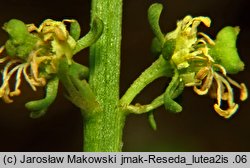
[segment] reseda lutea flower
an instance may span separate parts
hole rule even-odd
[[[0,97],[7,103],[13,102],[12,97],[17,96],[21,94],[20,88],[22,77],[22,75],[34,91],[36,91],[37,87],[46,87],[46,94],[43,99],[31,101],[25,104],[26,109],[31,110],[30,117],[37,118],[45,114],[48,108],[54,101],[57,95],[59,79],[67,91],[67,98],[74,104],[82,109],[93,109],[96,105],[96,101],[91,89],[85,79],[88,77],[89,70],[86,66],[76,63],[73,59],[73,55],[96,42],[102,34],[103,24],[101,20],[96,17],[92,22],[90,31],[84,36],[80,38],[80,31],[81,31],[79,23],[73,19],[66,19],[62,21],[55,21],[47,18],[38,28],[33,24],[26,24],[21,21],[13,18],[2,27],[8,33],[9,37],[4,46],[0,47],[0,55],[3,56],[0,60],[1,64],[7,62],[2,72],[2,83],[0,87]],[[10,85],[10,81],[15,76],[15,87],[13,91]]]
[[[235,74],[244,69],[244,64],[237,53],[236,42],[239,31],[239,27],[234,27],[228,26],[222,29],[217,35],[215,40],[212,39],[207,35],[197,29],[200,24],[204,24],[206,27],[210,27],[211,21],[209,17],[199,16],[201,17],[193,17],[189,15],[177,22],[177,28],[173,31],[166,34],[163,34],[159,25],[159,20],[161,12],[164,7],[160,4],[156,3],[151,5],[148,11],[149,22],[156,37],[152,40],[152,49],[153,53],[157,54],[166,61],[166,66],[168,66],[168,70],[166,69],[165,76],[172,77],[172,79],[165,91],[163,100],[166,109],[174,112],[178,112],[182,111],[182,107],[176,102],[173,100],[183,91],[184,87],[193,87],[193,90],[199,95],[204,95],[208,94],[217,101],[213,108],[219,115],[229,119],[237,110],[239,105],[234,100],[234,94],[232,85],[240,90],[240,100],[243,101],[247,99],[248,95],[247,89],[244,83],[238,83],[230,78],[227,74]],[[227,102],[228,107],[224,109],[222,105],[223,101]],[[168,74],[172,71],[172,75]]]
[[[234,94],[231,85],[237,87],[240,91],[240,100],[243,101],[247,99],[247,90],[244,83],[240,84],[230,78],[227,73],[236,73],[244,69],[244,64],[240,59],[237,53],[236,44],[236,38],[239,31],[239,27],[226,27],[219,32],[215,41],[205,34],[197,31],[197,27],[202,23],[209,28],[211,22],[208,17],[196,17],[186,16],[185,18],[177,23],[177,29],[165,35],[165,41],[174,41],[175,47],[174,47],[170,61],[177,70],[181,79],[187,87],[192,86],[195,92],[199,95],[204,95],[209,93],[212,97],[217,99],[217,102],[214,106],[215,111],[220,115],[226,118],[230,117],[238,110],[238,105],[234,101]],[[228,107],[227,109],[222,109],[222,100],[227,101]],[[220,44],[222,40],[225,44]],[[225,42],[224,38],[228,39]]]
[[[71,37],[66,29],[64,22],[76,22],[73,20],[64,20],[63,22],[55,21],[49,19],[44,21],[38,29],[35,25],[31,24],[25,25],[21,20],[12,19],[4,25],[3,29],[9,34],[9,38],[5,45],[1,47],[0,52],[1,56],[5,52],[8,55],[0,59],[0,63],[7,62],[2,72],[2,78],[3,82],[0,88],[0,97],[7,103],[13,102],[11,97],[20,95],[21,74],[35,92],[36,87],[42,87],[46,85],[47,81],[52,78],[56,74],[57,70],[57,63],[60,58],[66,57],[70,63],[73,55],[73,50],[77,42]],[[12,92],[9,82],[14,75],[16,76],[15,88]]]

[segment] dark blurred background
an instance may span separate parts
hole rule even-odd
[[[160,108],[155,111],[155,116],[158,126],[157,131],[153,131],[150,127],[147,120],[147,115],[130,115],[127,119],[124,132],[124,151],[250,151],[250,112],[249,110],[250,104],[249,100],[240,103],[240,108],[236,114],[230,119],[226,120],[216,114],[213,109],[213,105],[215,101],[206,96],[199,96],[194,93],[191,88],[186,88],[181,98],[181,102],[183,106],[183,110],[180,114],[175,114],[165,111],[164,108]],[[151,64],[155,59],[150,52],[150,45],[153,35],[149,27],[147,19],[147,10],[150,5],[155,2],[159,2],[164,4],[164,10],[160,21],[163,32],[168,32],[176,28],[176,21],[181,19],[188,14],[195,16],[209,16],[212,20],[212,24],[210,28],[206,28],[202,25],[200,30],[209,34],[214,38],[216,33],[223,27],[227,25],[240,26],[241,30],[237,43],[238,51],[246,65],[245,71],[231,77],[239,82],[245,82],[246,86],[250,89],[250,82],[248,73],[250,72],[250,51],[249,47],[250,42],[249,5],[250,1],[244,0],[188,0],[161,1],[153,0],[124,0],[123,23],[122,53],[121,78],[121,96],[129,86],[143,70]],[[82,139],[83,135],[82,128],[83,123],[80,111],[63,97],[63,89],[61,86],[57,99],[44,117],[37,119],[33,119],[29,118],[29,112],[24,108],[24,104],[28,101],[43,97],[43,90],[41,89],[37,92],[33,92],[29,86],[23,83],[21,88],[22,92],[21,96],[15,97],[13,104],[6,104],[0,101],[0,151],[82,151]],[[36,1],[32,0],[9,0],[1,2],[0,9],[0,24],[2,25],[10,19],[15,18],[22,20],[26,23],[34,23],[38,26],[45,18],[51,18],[57,20],[61,20],[65,18],[74,18],[79,21],[83,29],[82,35],[86,34],[89,29],[90,0],[69,0],[71,1],[51,0]],[[136,98],[135,102],[145,103],[149,102],[156,96],[163,92],[169,80],[161,79],[156,81],[148,87]],[[74,57],[78,61],[88,66],[88,51],[86,50]],[[0,29],[0,44],[3,45],[8,36]],[[240,94],[235,89],[236,96]],[[239,101],[237,97],[235,102]]]

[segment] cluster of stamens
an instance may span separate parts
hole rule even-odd
[[[60,39],[65,36],[65,31],[63,26],[59,27],[52,25],[54,22],[51,20],[47,20],[38,28],[33,25],[34,24],[27,25],[28,31],[31,33],[36,33],[43,37],[36,45],[36,47],[28,56],[26,60],[24,60],[18,57],[6,56],[0,59],[0,64],[4,63],[4,62],[8,61],[3,70],[2,71],[2,83],[0,87],[0,97],[7,103],[12,103],[13,101],[11,97],[21,95],[20,86],[22,78],[22,74],[27,82],[35,92],[37,89],[37,87],[42,87],[46,85],[46,78],[40,75],[39,68],[42,63],[49,64],[51,69],[55,69],[54,60],[58,59],[57,58],[54,52],[49,51],[47,55],[42,55],[40,51],[41,51],[40,46],[48,44],[48,42],[52,41],[54,37],[51,37],[55,34],[56,38]],[[14,90],[11,90],[10,81],[15,74],[15,86]],[[0,56],[4,53],[5,48],[3,45],[0,49]]]
[[[6,103],[10,103],[14,101],[9,97],[17,96],[21,94],[20,87],[21,82],[22,78],[22,74],[27,82],[31,87],[34,91],[36,91],[36,87],[43,86],[46,84],[46,79],[42,77],[39,77],[39,73],[38,69],[41,62],[42,61],[38,61],[36,54],[37,53],[30,53],[30,59],[25,62],[22,59],[18,58],[13,58],[9,56],[6,56],[0,59],[0,63],[8,62],[5,66],[2,72],[2,84],[0,88],[0,98],[2,98]],[[16,78],[15,87],[13,91],[11,91],[10,84],[10,80],[15,74]],[[1,55],[4,51],[4,45],[0,50]]]
[[[239,84],[228,76],[225,68],[221,64],[216,64],[213,58],[209,54],[209,49],[207,43],[211,46],[215,45],[215,43],[210,37],[203,33],[199,32],[200,33],[196,33],[202,37],[196,40],[196,46],[200,46],[195,51],[197,55],[188,59],[194,60],[198,60],[203,65],[196,74],[194,79],[198,80],[193,84],[193,88],[195,92],[199,95],[204,95],[209,93],[211,97],[216,98],[218,102],[214,106],[215,111],[221,116],[225,118],[229,118],[236,112],[238,108],[238,104],[234,103],[234,94],[233,90],[231,86],[232,85],[236,87],[240,90],[240,100],[243,101],[247,99],[248,95],[247,89],[244,83]],[[222,104],[222,100],[227,101],[228,109],[221,109]],[[198,24],[192,26],[196,28]]]
[[[214,63],[214,61],[208,53],[208,49],[206,45],[204,45],[204,48],[203,53],[206,63],[207,66],[201,68],[196,74],[195,78],[199,81],[193,88],[195,92],[199,95],[204,95],[208,93],[210,94],[210,96],[217,99],[217,103],[215,105],[214,103],[214,108],[217,113],[225,118],[229,118],[236,112],[238,108],[238,103],[237,105],[234,101],[234,94],[233,90],[231,86],[232,85],[236,87],[240,90],[240,100],[242,101],[246,100],[248,96],[247,89],[244,83],[239,84],[228,76],[224,67],[221,65]],[[227,109],[223,109],[221,108],[222,104],[222,100],[227,101],[228,107]],[[213,45],[213,43],[211,43],[212,39],[208,38],[210,39],[206,41],[211,45]],[[203,37],[207,38],[209,37],[205,36]],[[218,68],[218,73],[215,69],[217,70]]]

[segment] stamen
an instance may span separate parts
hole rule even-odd
[[[229,77],[227,75],[226,78],[229,82],[230,83],[235,86],[239,88],[240,90],[241,88],[240,84],[239,84],[235,81]]]
[[[206,41],[211,45],[215,45],[215,43],[209,36],[202,32],[198,32],[198,36],[199,35],[203,36]]]
[[[227,119],[231,117],[232,115],[236,113],[238,108],[238,104],[234,104],[232,107],[228,107],[230,108],[226,110],[222,110],[218,104],[214,104],[214,108],[217,113],[221,116]]]
[[[208,62],[215,62],[213,58],[208,54],[208,50],[207,46],[204,47],[199,49],[203,52],[203,53],[205,57],[210,61]]]
[[[9,56],[5,56],[7,57],[4,57],[0,59],[0,63],[2,63],[9,59]]]
[[[19,89],[21,82],[21,76],[24,65],[22,64],[19,68],[17,72],[16,77],[15,90],[11,92],[10,91],[10,96],[17,96],[21,94],[21,91]]]
[[[198,86],[201,85],[201,82],[197,80],[198,81],[193,82],[185,83],[185,86],[188,87]]]
[[[214,73],[212,69],[213,68],[210,68],[208,74],[202,87],[201,88],[202,90],[207,89],[209,89],[211,87],[214,75]]]
[[[198,88],[195,86],[194,85],[193,90],[199,95],[206,95],[207,94],[209,89],[207,88],[203,90]]]
[[[208,67],[203,67],[205,68],[201,68],[197,73],[195,77],[196,79],[201,80],[202,80],[208,75],[209,69]]]
[[[8,84],[4,91],[5,92],[2,98],[5,103],[12,103],[13,101],[14,100],[10,99],[8,95],[9,95],[10,90]]]
[[[211,22],[210,18],[206,17],[197,17],[193,18],[190,16],[186,16],[183,20],[183,25],[185,25],[184,29],[186,29],[192,25],[192,29],[191,31],[193,32],[198,27],[201,22],[207,27],[210,27]]]
[[[205,61],[207,61],[207,59],[201,56],[191,56],[185,59],[189,60],[187,61],[192,60],[196,60],[194,59]]]
[[[201,16],[200,17],[196,17],[192,20],[197,21],[199,21],[203,23],[206,27],[210,27],[211,23],[211,21],[209,17],[205,17]]]
[[[28,74],[27,73],[27,69],[29,65],[30,64],[26,63],[23,69],[23,72],[25,79],[31,87],[32,89],[32,90],[36,91],[36,88],[33,81],[31,81]]]
[[[3,89],[8,85],[10,84],[8,83],[11,77],[17,70],[21,65],[18,65],[15,67],[9,72],[4,80],[4,81],[1,87],[0,88]]]
[[[37,31],[38,28],[33,24],[28,24],[26,25],[29,32],[36,31]]]
[[[211,68],[210,69],[207,67],[205,67],[208,73],[207,73],[206,77],[201,78],[200,77],[200,76],[199,76],[202,70],[202,69],[197,73],[196,77],[199,81],[199,78],[200,78],[200,80],[203,80],[204,78],[205,78],[205,79],[205,81],[203,83],[200,89],[195,86],[194,86],[193,90],[199,95],[204,95],[208,93],[208,91],[212,84],[213,78],[213,72]]]
[[[226,69],[222,66],[218,64],[214,64],[212,65],[220,69],[220,71],[223,75],[227,77],[226,75],[227,73],[226,74]]]
[[[3,46],[1,46],[0,49],[0,55],[2,53],[5,47]]]
[[[200,44],[206,45],[207,44],[205,40],[203,39],[198,39],[196,42],[196,44],[202,43]]]
[[[227,76],[226,75],[226,79],[233,85],[240,89],[240,99],[241,101],[245,101],[247,99],[248,95],[248,91],[244,83],[239,84],[235,81],[229,77]]]
[[[189,55],[193,56],[197,56],[203,53],[201,52],[203,51],[197,50],[195,51],[190,53]]]
[[[229,107],[232,107],[235,103],[233,101],[234,97],[233,96],[233,92],[232,88],[227,80],[224,79],[226,78],[224,78],[217,73],[214,74],[217,75],[219,79],[219,81],[220,79],[225,86],[226,86],[228,93],[227,98]]]
[[[34,54],[33,58],[30,64],[31,64],[31,67],[34,79],[35,79],[35,81],[39,82],[39,86],[44,86],[46,84],[46,80],[43,78],[39,78],[38,76],[39,72],[38,71],[40,61],[38,64],[36,60],[36,56],[35,54],[37,53],[31,53]]]
[[[179,22],[182,23],[182,28],[183,30],[189,27],[192,23],[193,18],[189,15],[187,16],[181,21]]]
[[[0,97],[3,97],[5,93],[5,90],[4,89],[0,89]]]
[[[223,98],[222,94],[224,91],[222,93],[222,86],[223,86],[221,81],[216,74],[215,76],[214,74],[214,78],[216,82],[217,86],[216,95],[217,101],[219,108],[221,105],[221,99],[223,99],[222,96]]]
[[[195,35],[197,32],[197,28],[199,25],[201,21],[193,19],[193,21],[190,33],[191,35]]]
[[[248,95],[248,91],[246,85],[243,83],[239,84],[241,85],[240,95],[240,99],[241,101],[245,101],[247,99]]]
[[[4,81],[8,73],[8,69],[14,64],[20,62],[20,60],[16,59],[9,61],[6,65],[3,71],[3,78],[2,76],[3,80]]]

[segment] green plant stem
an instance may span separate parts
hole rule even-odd
[[[91,20],[92,20],[96,17],[100,18],[104,24],[103,33],[98,41],[90,47],[90,65],[89,84],[95,95],[97,100],[101,107],[99,112],[95,113],[95,115],[89,116],[84,118],[84,151],[121,151],[122,145],[122,132],[125,120],[125,114],[118,108],[119,100],[119,87],[120,65],[121,30],[122,14],[122,0],[92,0]]]
[[[140,114],[146,113],[151,111],[159,107],[164,104],[164,94],[163,94],[159,96],[153,100],[150,104],[144,105],[128,105],[125,110],[126,110],[127,113]]]
[[[122,97],[120,101],[121,106],[125,106],[130,104],[132,102],[136,95],[140,93],[148,84],[161,77],[166,76],[168,76],[166,77],[172,76],[172,70],[171,66],[168,62],[167,63],[161,55],[153,64],[149,67],[137,78],[126,92]]]

